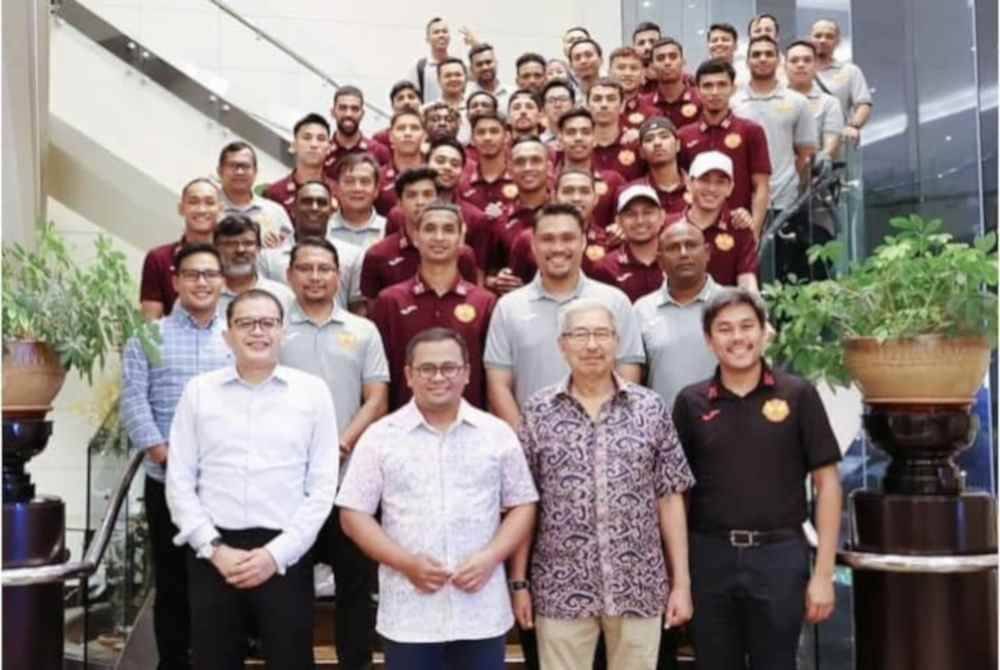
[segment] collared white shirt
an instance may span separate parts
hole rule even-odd
[[[293,233],[294,228],[286,210],[278,203],[255,194],[249,204],[242,206],[234,204],[223,191],[222,193],[223,211],[222,215],[242,214],[247,216],[258,224],[261,230],[262,240],[269,233],[273,233],[281,237],[287,237]]]
[[[328,240],[333,244],[337,251],[339,266],[339,288],[336,295],[336,303],[345,309],[349,309],[350,304],[360,302],[363,298],[360,288],[360,277],[364,254],[364,250],[352,244],[333,239],[328,236]],[[295,244],[295,236],[289,236],[280,247],[262,250],[258,257],[257,268],[261,276],[260,281],[266,281],[268,286],[279,285],[281,294],[277,297],[284,302],[286,294],[291,297],[286,306],[286,312],[295,298],[294,293],[288,286],[287,271],[290,264],[291,251]]]
[[[351,463],[337,499],[337,505],[373,515],[381,503],[381,522],[386,534],[408,552],[425,554],[453,570],[492,541],[501,523],[501,510],[535,502],[538,498],[520,443],[509,425],[461,400],[457,421],[444,434],[429,426],[414,401],[370,426],[355,446]],[[501,563],[478,593],[466,593],[449,583],[433,594],[419,593],[406,576],[382,564],[379,569],[380,593],[376,629],[381,635],[397,642],[419,643],[488,638],[504,634],[513,623],[504,567]]]
[[[331,218],[328,226],[327,237],[334,244],[344,243],[354,245],[363,251],[385,237],[386,219],[380,215],[372,207],[370,219],[362,227],[356,227],[347,223],[340,211],[336,212]]]
[[[252,386],[241,379],[234,365],[200,375],[189,381],[177,406],[170,432],[170,458],[167,470],[166,498],[172,519],[179,530],[173,541],[178,545],[190,544],[196,551],[219,535],[218,529],[237,530],[260,527],[282,532],[265,546],[274,559],[281,574],[308,551],[331,510],[337,485],[339,450],[336,413],[329,390],[321,378],[279,364],[266,382]]]

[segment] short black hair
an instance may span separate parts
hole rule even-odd
[[[379,182],[380,172],[380,166],[376,159],[370,154],[366,152],[349,152],[340,157],[333,166],[332,173],[333,179],[338,181],[344,173],[349,171],[361,165],[368,165],[372,167],[376,184]]]
[[[557,122],[557,130],[562,131],[565,124],[569,121],[575,118],[584,118],[590,121],[591,125],[595,125],[593,115],[589,109],[582,107],[574,107],[561,114]]]
[[[425,27],[425,34],[429,33],[431,26],[435,23],[439,22],[444,21],[443,17],[435,16],[430,19],[427,23]]]
[[[495,121],[505,128],[506,126],[506,118],[498,111],[491,112],[482,112],[474,115],[469,119],[470,129],[473,133],[477,126],[481,121],[490,120]]]
[[[590,33],[588,29],[582,26],[576,25],[578,26],[572,26],[563,31],[563,36],[570,32],[577,31],[583,32],[589,39]]]
[[[188,190],[195,185],[199,183],[203,183],[211,185],[218,195],[220,191],[219,185],[215,181],[208,177],[197,177],[188,181],[181,189],[181,198],[183,199],[186,195]]]
[[[359,98],[363,106],[364,103],[364,95],[360,88],[352,85],[346,85],[338,88],[335,92],[333,97],[334,105],[340,97],[351,96]]]
[[[297,239],[295,244],[290,251],[289,264],[290,269],[294,265],[297,255],[301,249],[308,248],[319,248],[330,252],[333,256],[335,264],[339,270],[340,264],[339,255],[335,245],[325,238],[314,236],[306,236],[301,239]]]
[[[390,90],[389,96],[390,100],[390,105],[392,105],[396,96],[404,90],[412,90],[422,102],[423,98],[422,92],[420,90],[414,82],[407,80],[400,80],[394,84]]]
[[[532,100],[537,108],[541,109],[542,105],[541,105],[537,95],[533,92],[527,89],[518,89],[509,95],[507,109],[509,111],[514,101],[519,98],[526,97]]]
[[[419,224],[427,213],[435,211],[445,211],[454,215],[458,221],[459,225],[464,227],[465,223],[461,210],[458,206],[450,202],[439,200],[435,200],[422,210],[418,222],[418,230]]]
[[[727,33],[732,37],[734,41],[738,41],[738,31],[732,24],[720,22],[711,24],[706,34],[706,39],[710,38],[712,32],[717,31],[721,31]]]
[[[683,46],[677,39],[667,36],[669,37],[662,37],[652,45],[650,53],[653,54],[659,49],[668,46],[675,46],[683,56],[684,51]]]
[[[429,161],[431,154],[440,147],[444,146],[449,147],[455,150],[460,154],[463,165],[466,163],[466,152],[464,147],[457,139],[450,137],[445,137],[434,141],[430,145],[427,154],[428,161]]]
[[[214,256],[221,270],[222,264],[221,256],[218,250],[212,243],[198,243],[186,244],[180,247],[174,255],[172,261],[172,272],[174,275],[178,274],[185,259],[191,256],[202,253]]]
[[[437,63],[436,70],[440,73],[441,69],[446,66],[452,64],[456,64],[460,66],[465,74],[468,75],[468,70],[466,65],[464,61],[459,58],[455,57],[449,57]]]
[[[614,88],[618,93],[620,98],[624,101],[624,88],[619,80],[611,77],[598,77],[593,83],[587,93],[587,102],[595,89],[600,87],[607,88]]]
[[[247,150],[251,153],[254,168],[256,169],[257,165],[257,157],[256,152],[250,144],[241,140],[237,140],[228,143],[223,147],[219,155],[218,164],[221,168],[227,157],[231,154]]]
[[[428,180],[435,184],[435,189],[437,188],[436,183],[438,172],[432,168],[426,167],[419,167],[405,170],[397,177],[394,185],[394,189],[397,197],[401,199],[405,188],[413,184],[421,181]]]
[[[716,58],[707,60],[701,63],[698,68],[695,75],[696,86],[704,76],[716,74],[726,74],[731,82],[735,82],[735,68],[727,61],[720,58]]]
[[[433,327],[420,332],[410,339],[406,346],[405,353],[405,365],[408,366],[412,365],[416,348],[421,344],[448,341],[453,341],[459,346],[464,364],[468,366],[469,360],[469,353],[468,346],[463,336],[455,330],[449,328],[439,327]]]
[[[422,114],[417,108],[408,107],[394,113],[390,119],[389,129],[393,128],[398,119],[404,116],[415,116],[419,121],[421,126],[424,127],[424,122]]]
[[[548,156],[548,149],[545,144],[538,135],[531,134],[522,136],[516,139],[511,143],[510,150],[512,154],[514,148],[522,144],[531,143],[536,144],[540,144],[546,152],[546,156]]]
[[[312,180],[308,180],[300,185],[296,191],[295,196],[295,200],[297,201],[299,194],[308,186],[318,186],[322,188],[332,197],[333,193],[329,185],[324,181],[314,179]]]
[[[814,44],[807,40],[799,39],[790,43],[784,50],[786,54],[794,47],[803,47],[808,48],[812,52],[815,57],[816,53],[816,49]]]
[[[562,88],[568,91],[569,93],[571,104],[575,104],[576,96],[576,92],[574,87],[567,79],[561,78],[555,78],[550,80],[542,87],[541,92],[542,103],[544,104],[545,98],[550,90],[554,88]]]
[[[284,307],[280,300],[271,292],[263,289],[254,288],[246,291],[236,296],[228,305],[226,309],[226,318],[227,326],[231,325],[233,314],[237,305],[244,301],[258,298],[269,299],[277,306],[280,320],[284,322]]]
[[[773,46],[776,53],[780,53],[780,48],[776,40],[766,35],[761,35],[751,39],[748,44],[747,49],[748,54],[755,43],[765,42],[770,44]]]
[[[488,43],[484,42],[477,44],[470,49],[468,53],[468,59],[471,64],[474,57],[477,55],[486,51],[493,51],[494,47]]]
[[[747,305],[752,308],[761,327],[765,329],[767,322],[767,311],[765,303],[758,294],[741,287],[720,287],[708,301],[704,308],[702,319],[703,332],[710,335],[712,325],[722,310],[728,307],[738,305]]]
[[[329,134],[331,129],[328,121],[322,115],[315,113],[309,113],[296,122],[293,128],[293,136],[296,136],[301,128],[307,125],[319,125],[323,127],[329,136]]]
[[[632,36],[633,43],[640,32],[655,31],[658,33],[663,33],[659,25],[650,21],[643,21],[638,24],[633,31]]]
[[[537,215],[535,221],[535,229],[543,218],[558,216],[568,216],[574,219],[579,226],[582,233],[586,235],[586,223],[580,213],[574,206],[560,203],[552,203],[544,205]]]
[[[225,238],[234,237],[243,234],[248,231],[254,232],[256,239],[257,247],[262,247],[261,232],[259,224],[244,214],[231,214],[224,217],[216,226],[213,236],[213,243],[217,245],[220,238]]]
[[[547,64],[545,58],[539,54],[534,52],[528,52],[519,56],[515,62],[515,72],[519,71],[522,66],[528,63],[536,63],[541,65],[544,70]]]
[[[593,45],[597,54],[601,58],[603,58],[603,51],[599,43],[595,39],[588,37],[574,41],[568,49],[567,55],[572,61],[572,51],[578,46],[582,44],[589,44]]]
[[[466,98],[466,107],[468,107],[474,97],[486,96],[490,101],[494,110],[499,110],[499,104],[496,96],[489,92],[481,89],[479,89],[469,94]]]
[[[762,13],[751,18],[747,26],[747,34],[750,35],[753,25],[763,19],[770,19],[775,24],[776,34],[780,35],[780,25],[777,19],[774,15],[767,13]]]
[[[554,187],[557,192],[564,178],[572,176],[581,176],[587,178],[593,186],[596,182],[595,177],[593,172],[587,171],[577,168],[565,168],[559,172],[555,180]]]

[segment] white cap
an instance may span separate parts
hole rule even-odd
[[[621,213],[632,201],[638,198],[644,198],[652,201],[655,205],[660,206],[660,201],[655,191],[651,186],[644,184],[634,184],[625,188],[620,194],[618,200],[617,213]]]
[[[733,165],[730,157],[718,151],[708,151],[699,154],[694,158],[690,166],[689,172],[689,176],[696,179],[711,171],[717,170],[722,172],[732,179],[733,177]]]

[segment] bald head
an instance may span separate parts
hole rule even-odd
[[[658,253],[658,260],[671,289],[688,290],[702,286],[705,280],[710,253],[702,231],[694,225],[683,219],[667,226],[659,236]]]

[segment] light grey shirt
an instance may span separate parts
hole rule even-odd
[[[330,239],[338,253],[340,272],[340,287],[336,296],[337,304],[345,309],[349,308],[350,304],[359,302],[363,299],[360,288],[360,277],[364,251],[355,245]],[[258,271],[268,282],[280,284],[294,299],[294,295],[287,285],[287,272],[290,262],[291,251],[294,244],[294,237],[289,237],[281,247],[273,249],[265,249],[258,255]]]
[[[678,394],[684,387],[710,377],[717,364],[717,360],[706,344],[703,332],[702,317],[704,306],[719,288],[711,276],[707,276],[706,284],[696,298],[686,305],[679,304],[670,295],[666,284],[660,289],[639,299],[634,306],[639,321],[647,362],[647,386],[661,396],[670,411]]]
[[[425,105],[435,102],[441,98],[441,91],[437,76],[437,63],[431,56],[425,56],[423,79],[422,103]],[[417,63],[415,63],[408,72],[406,79],[420,87],[420,79],[417,73]]]
[[[824,93],[817,83],[813,82],[811,90],[806,96],[817,128],[817,136],[819,141],[818,150],[822,149],[825,137],[829,135],[839,136],[844,127],[844,116],[838,100],[831,95]]]
[[[321,378],[279,365],[268,380],[254,386],[243,381],[234,365],[194,377],[185,388],[172,421],[166,487],[166,497],[172,520],[179,530],[173,541],[178,546],[188,544],[197,551],[219,535],[219,528],[234,530],[264,528],[281,532],[265,546],[282,574],[310,549],[320,528],[331,511],[337,486],[339,449],[336,414],[330,393]]]
[[[296,301],[291,307],[280,359],[282,364],[308,372],[322,378],[332,395],[338,419],[338,430],[342,433],[361,407],[364,384],[381,382],[388,383],[390,376],[381,336],[372,322],[336,306],[328,319],[322,323],[312,322]]]
[[[738,89],[730,99],[734,114],[759,122],[765,130],[772,168],[770,180],[771,199],[770,208],[785,209],[797,198],[800,179],[795,167],[795,148],[809,146],[816,147],[818,135],[815,126],[815,122],[806,97],[779,83],[768,93],[757,93],[747,85]]]
[[[643,364],[644,356],[638,322],[629,299],[620,289],[592,280],[581,273],[579,282],[572,296],[557,299],[544,291],[540,272],[532,282],[501,297],[494,310],[488,332],[484,359],[485,367],[512,370],[514,378],[514,394],[519,406],[523,406],[530,396],[540,389],[559,382],[570,372],[558,345],[558,312],[564,305],[578,298],[596,299],[607,305],[615,316],[619,337],[618,364]]]
[[[840,104],[845,123],[850,119],[858,104],[872,104],[871,92],[861,69],[853,63],[834,61],[828,67],[817,71],[817,76],[824,85]]]
[[[294,294],[288,286],[283,283],[273,280],[263,276],[258,272],[255,284],[252,288],[267,291],[276,297],[282,305],[286,316],[290,306],[294,301]],[[224,285],[222,289],[219,301],[219,309],[224,321],[229,304],[237,297],[237,294]],[[262,255],[258,257],[258,266]]]
[[[242,214],[247,216],[258,224],[261,230],[262,240],[269,232],[282,237],[286,237],[292,234],[294,229],[291,221],[285,209],[279,204],[269,199],[254,195],[250,203],[245,206],[237,206],[222,191],[222,200],[224,208],[222,215]]]
[[[339,211],[331,217],[327,233],[327,238],[336,245],[340,243],[351,244],[363,250],[367,250],[372,245],[385,237],[386,219],[380,215],[372,208],[368,222],[361,227],[350,226]]]

